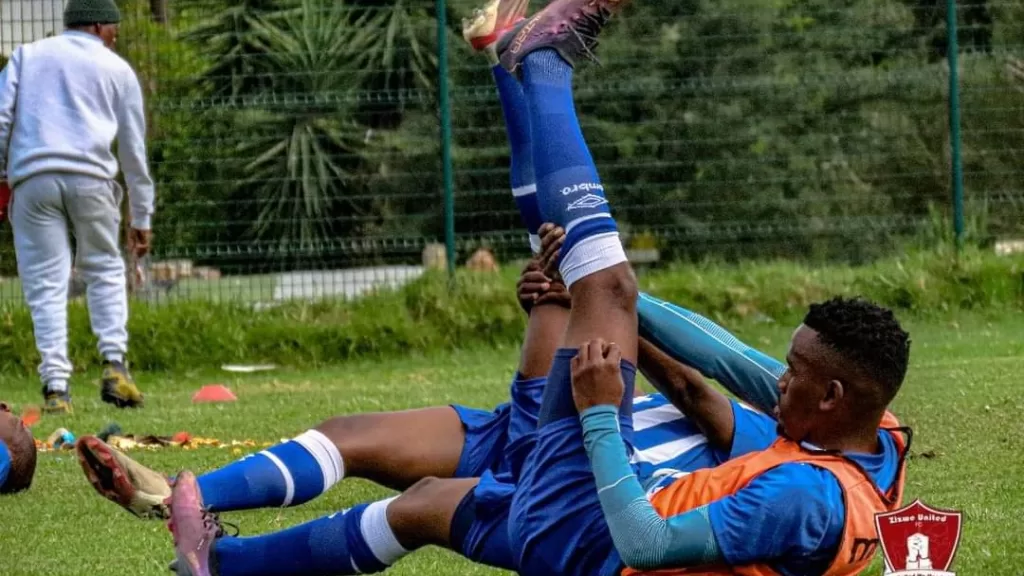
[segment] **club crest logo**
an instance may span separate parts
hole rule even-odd
[[[949,571],[959,545],[962,528],[962,512],[936,509],[926,505],[917,499],[907,506],[896,511],[875,515],[875,522],[886,566],[885,574],[891,576],[955,576],[954,572]]]

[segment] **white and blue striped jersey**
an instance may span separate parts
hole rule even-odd
[[[634,398],[633,408],[634,438],[634,453],[631,458],[631,462],[642,485],[650,496],[679,478],[700,469],[717,466],[728,458],[727,452],[715,450],[695,423],[684,415],[661,394],[656,393]],[[736,401],[739,406],[752,411],[757,410]]]

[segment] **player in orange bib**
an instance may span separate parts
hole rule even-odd
[[[899,387],[907,367],[908,339],[890,312],[862,300],[835,299],[813,306],[794,335],[787,358],[788,369],[779,382],[778,423],[766,415],[730,408],[725,398],[691,370],[676,363],[674,373],[651,374],[652,378],[683,383],[673,387],[714,443],[730,452],[727,463],[684,476],[651,496],[646,508],[627,503],[637,518],[656,511],[655,527],[659,522],[668,527],[693,513],[706,517],[719,551],[718,565],[657,570],[667,574],[858,574],[869,564],[878,543],[874,515],[897,508],[902,497],[904,462],[911,434],[885,409]],[[616,388],[613,380],[589,377],[581,361],[579,387],[581,404],[588,404],[584,398],[602,388]],[[643,559],[630,556],[631,566],[622,575],[653,573]],[[605,513],[618,513],[617,499],[627,495],[628,489],[601,499]],[[648,341],[641,339],[641,356],[663,354]],[[588,443],[612,443],[603,432],[586,435]],[[655,339],[659,328],[649,324],[640,330]],[[592,460],[600,451],[591,449]],[[658,303],[671,310],[672,304]]]
[[[905,456],[911,435],[886,409],[901,384],[907,368],[909,340],[890,312],[863,300],[835,299],[812,306],[791,342],[774,417],[742,408],[706,383],[697,372],[665,356],[675,356],[658,321],[670,321],[675,306],[641,294],[640,307],[665,307],[661,315],[646,313],[640,322],[639,364],[658,370],[645,375],[683,408],[726,462],[716,467],[675,475],[645,489],[629,465],[630,442],[620,423],[623,388],[619,347],[596,338],[582,345],[572,362],[572,390],[579,417],[555,420],[542,427],[521,479],[511,514],[511,540],[523,574],[632,576],[638,574],[853,575],[867,567],[877,547],[874,514],[898,508],[902,494]]]
[[[574,66],[593,55],[599,33],[627,0],[554,0],[498,42],[499,61],[519,78],[529,106],[537,200],[543,220],[567,230],[561,247],[542,239],[542,252],[557,266],[570,291],[572,306],[564,338],[549,372],[530,452],[523,464],[509,513],[509,538],[518,572],[526,576],[617,576],[641,573],[764,574],[792,576],[856,574],[870,562],[875,545],[874,514],[893,509],[900,502],[909,432],[899,428],[887,410],[906,376],[910,341],[891,312],[864,300],[838,298],[812,306],[793,336],[773,416],[736,408],[725,396],[708,388],[698,375],[677,364],[648,376],[681,404],[727,461],[715,468],[669,475],[668,485],[644,486],[629,463],[635,439],[631,402],[637,362],[657,343],[657,326],[638,327],[636,281],[619,240],[617,224],[581,131],[573,102]]]

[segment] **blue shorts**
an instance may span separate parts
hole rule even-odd
[[[485,471],[492,470],[497,471],[501,464],[503,451],[507,440],[508,424],[510,418],[511,406],[508,402],[490,412],[458,405],[452,405],[461,421],[465,435],[464,445],[454,477],[459,478],[472,478],[481,476]]]
[[[509,542],[508,519],[516,482],[528,455],[532,450],[540,404],[546,379],[542,378],[526,380],[516,378],[511,387],[511,402],[500,406],[491,413],[454,406],[463,422],[466,433],[466,441],[457,472],[458,477],[480,477],[480,482],[460,505],[453,520],[453,544],[462,555],[476,562],[508,570],[515,570],[514,560]]]
[[[510,402],[500,405],[492,412],[456,405],[451,405],[461,420],[465,434],[465,441],[454,478],[478,478],[488,471],[498,474],[510,473],[516,477],[528,451],[522,449],[524,439],[535,431],[546,378],[522,379],[517,376],[510,386]]]
[[[591,467],[583,445],[582,426],[577,418],[565,418],[543,426],[533,437],[534,446],[527,459],[512,500],[509,518],[509,537],[518,573],[524,576],[611,576],[619,574],[623,568],[602,512]]]
[[[477,563],[512,571],[516,570],[516,564],[509,538],[509,512],[516,487],[508,474],[496,475],[488,471],[484,473],[477,485],[460,504],[453,518],[451,530],[452,536],[452,545],[465,557]]]

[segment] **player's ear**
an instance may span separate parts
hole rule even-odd
[[[845,389],[843,384],[840,380],[832,379],[827,381],[825,392],[819,404],[819,409],[824,412],[835,410],[845,395]]]

